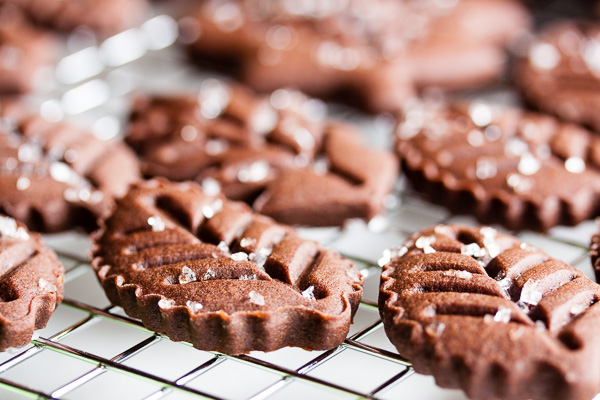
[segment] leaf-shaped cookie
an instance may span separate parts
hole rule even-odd
[[[562,20],[544,28],[531,43],[526,57],[519,61],[515,69],[514,78],[521,92],[530,103],[540,109],[558,116],[565,120],[585,124],[597,131],[600,131],[600,119],[597,110],[600,105],[600,83],[598,58],[597,54],[598,46],[597,38],[600,33],[600,23],[592,20]]]
[[[403,169],[414,187],[428,195],[430,200],[444,205],[456,213],[471,213],[484,223],[500,223],[514,230],[527,228],[544,231],[558,224],[574,225],[600,213],[598,198],[600,194],[600,138],[578,125],[565,123],[549,115],[475,101],[468,103],[451,103],[432,101],[407,103],[403,119],[398,127],[396,149],[402,161]]]
[[[362,294],[362,278],[353,264],[335,252],[298,237],[293,229],[276,223],[269,218],[253,213],[247,205],[204,193],[198,185],[190,182],[170,183],[164,180],[153,180],[135,185],[123,199],[119,200],[115,211],[106,221],[106,227],[96,235],[93,265],[111,303],[122,306],[129,316],[141,319],[147,328],[167,334],[173,340],[191,342],[196,348],[234,354],[244,353],[254,350],[270,351],[286,346],[297,346],[310,349],[327,349],[342,344]]]
[[[280,89],[268,96],[258,95],[241,85],[232,85],[214,79],[205,81],[198,95],[141,97],[134,103],[126,140],[141,156],[145,175],[165,177],[174,180],[193,179],[221,190],[228,198],[248,202],[258,212],[270,216],[283,223],[319,226],[340,225],[348,218],[369,219],[382,210],[384,197],[391,191],[397,175],[397,162],[390,152],[370,149],[362,143],[358,134],[352,126],[324,120],[325,106],[319,101],[311,99],[296,91]]]
[[[18,347],[26,345],[31,339],[34,330],[44,327],[55,309],[63,298],[64,270],[55,253],[44,245],[39,235],[28,231],[23,224],[9,217],[0,215],[0,352],[10,347]]]
[[[386,252],[387,261],[382,273],[379,303],[386,333],[401,354],[409,359],[417,372],[433,375],[440,386],[463,389],[472,399],[579,399],[591,399],[600,389],[600,305],[596,304],[600,296],[600,286],[583,275],[580,271],[509,235],[500,234],[490,227],[477,228],[447,225],[440,225],[415,234],[402,247]]]
[[[140,178],[139,166],[134,153],[121,142],[113,140],[101,140],[73,126],[50,122],[38,115],[30,114],[22,104],[10,101],[1,101],[0,109],[0,211],[5,213],[25,223],[30,229],[46,232],[56,232],[76,227],[97,228],[96,219],[110,210],[114,197],[123,195],[131,182]]]
[[[294,87],[316,96],[335,99],[363,107],[374,112],[392,112],[418,89],[434,86],[445,89],[463,89],[477,87],[495,80],[501,73],[506,62],[505,49],[508,44],[529,28],[530,18],[522,4],[514,0],[456,0],[449,2],[432,1],[427,3],[402,0],[350,0],[342,2],[304,3],[299,7],[295,2],[211,1],[196,2],[187,12],[181,35],[182,41],[188,43],[191,55],[203,64],[214,61],[220,72],[233,70],[241,81],[260,91],[271,91],[281,87]]]

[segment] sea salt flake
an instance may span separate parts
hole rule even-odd
[[[302,149],[307,150],[312,150],[315,146],[315,140],[312,134],[305,128],[299,126],[294,129],[293,137],[296,142]]]
[[[310,286],[302,292],[302,296],[307,299],[313,301],[317,300],[314,294],[314,286]]]
[[[248,275],[244,274],[239,277],[239,280],[255,280],[257,279],[257,275],[256,274]]]
[[[84,202],[89,202],[91,198],[91,192],[90,190],[86,188],[81,188],[77,193],[79,200],[83,201]]]
[[[444,323],[436,321],[430,324],[429,324],[425,327],[425,331],[428,335],[433,337],[437,337],[441,336],[441,335],[445,329],[445,325]]]
[[[131,268],[136,271],[143,271],[145,268],[143,263],[139,262],[135,262],[130,265]]]
[[[186,301],[186,305],[190,310],[193,314],[199,313],[198,312],[203,309],[203,305],[200,303],[195,301],[189,300]]]
[[[153,232],[160,232],[165,230],[165,224],[163,220],[158,216],[152,216],[148,218],[147,222],[151,227]]]
[[[279,115],[268,103],[263,103],[254,114],[251,118],[250,123],[254,131],[264,136],[275,128],[279,119]]]
[[[270,170],[270,166],[266,161],[260,160],[261,161],[256,161],[244,168],[241,168],[238,172],[237,177],[240,182],[259,182],[265,179],[268,175]]]
[[[486,252],[485,248],[481,248],[477,243],[469,243],[471,244],[464,245],[461,249],[461,254],[467,255],[476,258],[480,258],[485,256]]]
[[[190,268],[186,266],[185,265],[182,269],[178,279],[180,284],[184,284],[196,281],[196,275],[194,271]]]
[[[520,138],[514,137],[507,140],[505,146],[504,151],[507,156],[521,156],[529,150],[529,145],[524,141]]]
[[[515,329],[511,329],[508,334],[511,340],[515,341],[520,339],[522,338],[526,331],[521,327],[519,327]]]
[[[203,192],[207,195],[211,196],[215,196],[221,192],[221,186],[217,180],[216,180],[212,178],[208,177],[204,179],[203,179],[201,184]]]
[[[570,308],[570,314],[573,316],[575,316],[580,314],[584,312],[588,307],[588,305],[586,304],[579,304],[581,305],[576,305]]]
[[[98,190],[91,192],[91,198],[90,196],[89,202],[93,204],[97,204],[101,202],[104,198],[104,194],[100,191]]]
[[[543,297],[542,293],[532,288],[528,285],[525,285],[522,290],[519,301],[527,305],[532,306],[536,306]]]
[[[186,125],[181,129],[180,134],[181,138],[185,141],[190,142],[194,141],[197,137],[198,133],[197,129],[193,126],[189,125]]]
[[[440,224],[442,225],[436,225],[434,228],[434,232],[441,235],[453,237],[453,232],[451,228],[447,225],[446,225]]]
[[[218,155],[223,153],[228,150],[229,145],[226,141],[222,140],[218,140],[214,139],[216,140],[211,140],[207,141],[204,147],[205,152],[210,155]]]
[[[14,219],[7,217],[0,216],[0,236],[5,237],[21,240],[29,240],[29,235],[23,227],[19,227]]]
[[[512,188],[516,193],[522,193],[530,191],[533,187],[533,181],[530,179],[525,177],[518,174],[513,173],[508,175],[506,181],[508,186]]]
[[[328,172],[329,168],[329,160],[325,157],[323,156],[319,156],[313,163],[312,168],[314,172],[318,175],[324,175]]]
[[[203,280],[209,280],[214,279],[216,275],[215,274],[211,269],[208,269],[205,273],[203,277]]]
[[[483,145],[485,141],[484,135],[481,131],[477,129],[474,129],[469,132],[467,136],[467,140],[470,145],[474,147],[479,147]]]
[[[471,279],[473,276],[473,274],[467,271],[461,270],[456,270],[454,275],[459,278],[464,279]]]
[[[511,315],[512,311],[510,308],[506,307],[500,306],[497,311],[493,318],[494,321],[496,322],[509,323],[511,319]]]
[[[476,167],[476,178],[483,180],[492,178],[497,175],[497,163],[493,159],[487,158],[481,158],[477,160]]]
[[[218,212],[222,210],[223,203],[222,199],[216,199],[211,202],[207,204],[205,204],[202,208],[202,212],[205,218],[208,219],[213,218]]]
[[[68,188],[64,191],[63,195],[64,199],[69,202],[75,202],[79,201],[79,199],[78,190],[74,188]]]
[[[259,293],[255,291],[250,291],[249,294],[250,302],[257,305],[261,306],[265,305],[265,301],[264,296]]]
[[[67,164],[58,161],[51,163],[49,171],[51,176],[55,181],[64,183],[71,182],[75,180],[77,176],[76,172],[71,169]]]
[[[27,189],[30,187],[31,183],[30,179],[26,177],[22,176],[17,180],[16,185],[17,190],[22,191]]]
[[[498,281],[499,286],[504,290],[508,297],[509,296],[510,298],[510,294],[509,291],[511,287],[513,282],[511,278],[507,277],[499,280]]]
[[[231,259],[233,259],[235,261],[248,261],[249,257],[247,253],[243,252],[236,252],[238,253],[231,254]]]
[[[537,43],[530,47],[529,54],[529,59],[535,68],[543,70],[550,70],[555,68],[559,64],[561,57],[559,52],[556,47],[551,44],[547,43]]]
[[[368,223],[367,222],[367,226],[370,232],[377,233],[382,233],[388,228],[390,223],[389,221],[386,217],[382,215],[378,215],[370,219]]]
[[[227,244],[223,241],[222,241],[218,243],[217,248],[221,251],[227,253],[229,252],[229,248]]]
[[[257,243],[257,239],[253,238],[242,238],[240,241],[240,246],[245,248],[246,247],[255,245]]]
[[[44,278],[40,278],[38,282],[38,284],[40,288],[41,289],[48,292],[56,292],[57,290],[57,286],[49,282],[45,279]]]
[[[164,309],[169,309],[175,306],[175,300],[171,299],[167,299],[161,298],[158,302],[158,304],[159,308]]]
[[[431,246],[436,241],[436,237],[434,236],[420,236],[415,242],[415,246],[420,249],[422,249],[425,254],[430,254],[435,253],[436,250]]]
[[[527,176],[533,175],[538,172],[541,167],[541,162],[529,152],[525,152],[521,157],[517,168],[520,173]]]
[[[475,125],[482,127],[490,124],[493,120],[493,114],[491,109],[488,105],[481,103],[473,103],[469,108],[469,115],[471,119]]]
[[[490,324],[494,322],[494,316],[490,314],[486,314],[483,319],[485,324]]]
[[[272,249],[265,248],[261,248],[258,252],[254,253],[254,252],[249,254],[248,256],[248,260],[260,267],[263,267],[267,260],[269,255],[271,254]]]
[[[25,143],[19,146],[17,156],[19,161],[26,163],[32,163],[38,161],[42,156],[42,151],[41,147],[35,144],[31,143]]]
[[[485,226],[483,227],[481,227],[479,231],[483,235],[485,239],[495,239],[495,238],[497,234],[497,230],[491,227]]]
[[[434,306],[428,306],[424,308],[422,312],[425,317],[428,317],[432,318],[436,316],[436,310]]]
[[[207,119],[213,119],[221,115],[228,105],[230,100],[230,93],[227,86],[217,79],[209,78],[202,83],[199,96],[200,112],[203,117]]]
[[[582,173],[586,170],[586,165],[583,159],[579,157],[574,156],[569,158],[564,162],[564,164],[565,168],[568,172],[576,174]]]
[[[382,257],[378,260],[378,265],[382,267],[390,262],[393,258],[400,257],[406,254],[408,251],[407,247],[403,246],[401,247],[395,247],[387,249],[384,250],[383,253]]]
[[[537,327],[538,331],[544,332],[548,329],[547,328],[543,321],[539,320],[537,320],[536,322],[535,320],[536,329]]]

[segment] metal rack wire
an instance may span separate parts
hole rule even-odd
[[[165,336],[146,330],[139,321],[126,316],[121,308],[110,305],[98,283],[86,257],[87,242],[85,236],[75,233],[47,236],[47,243],[57,251],[66,268],[65,300],[55,313],[46,328],[38,332],[28,347],[0,353],[0,399],[45,398],[70,399],[125,399],[166,400],[199,398],[220,399],[303,399],[308,397],[334,399],[466,399],[461,392],[436,388],[432,379],[417,375],[386,338],[377,309],[377,299],[380,269],[377,262],[384,249],[398,244],[415,231],[435,223],[456,223],[477,224],[472,218],[451,216],[443,209],[425,202],[400,184],[397,195],[384,216],[366,223],[355,221],[342,228],[300,229],[303,235],[336,249],[357,264],[366,279],[364,296],[347,339],[340,347],[322,353],[293,348],[238,356],[195,350],[187,343],[174,343]],[[75,43],[59,64],[50,85],[32,98],[48,119],[60,121],[65,115],[90,127],[103,138],[118,134],[128,95],[136,89],[174,91],[201,82],[202,73],[188,66],[171,46],[176,36],[176,22],[165,15],[156,14],[138,29],[122,33],[101,43],[90,43],[71,37],[66,43]],[[589,239],[596,229],[595,223],[589,221],[573,228],[558,227],[543,235],[530,232],[517,233],[520,238],[581,269],[589,276],[593,275],[588,252]],[[389,126],[385,118],[367,119],[358,117],[367,132],[366,139],[376,145],[385,145],[389,138]],[[341,111],[342,116],[355,120],[358,116]],[[88,66],[76,76],[70,72]],[[91,96],[95,102],[79,101]]]

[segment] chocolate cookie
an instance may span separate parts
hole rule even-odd
[[[33,88],[38,74],[43,68],[49,65],[55,56],[58,49],[54,38],[49,34],[33,27],[25,20],[17,8],[9,5],[0,4],[0,94],[3,95],[27,92]]]
[[[125,197],[117,202],[117,208],[96,237],[92,263],[111,303],[122,306],[128,315],[140,319],[148,329],[167,334],[173,340],[191,342],[196,348],[234,354],[246,353],[253,350],[270,351],[286,346],[297,346],[309,349],[327,349],[340,345],[347,335],[352,316],[356,310],[362,294],[362,278],[352,263],[333,251],[298,237],[294,230],[252,212],[247,205],[204,193],[199,185],[189,182],[174,184],[161,179],[135,184]]]
[[[524,229],[546,230],[557,224],[573,225],[599,214],[600,172],[600,138],[577,125],[562,123],[553,117],[512,108],[495,107],[485,103],[451,104],[436,102],[415,102],[405,108],[403,120],[398,126],[396,148],[408,177],[415,188],[427,194],[432,201],[445,205],[454,212],[472,214],[485,223],[500,223],[511,229]]]
[[[40,329],[45,326],[54,310],[63,299],[63,291],[64,269],[53,251],[44,246],[41,237],[37,234],[28,232],[24,225],[9,217],[0,216],[0,352],[12,347],[20,347],[29,343],[35,329]]]
[[[563,119],[587,125],[600,132],[600,117],[596,111],[600,105],[600,64],[598,54],[600,47],[597,40],[600,36],[600,23],[593,21],[561,21],[543,30],[531,45],[527,57],[520,61],[515,72],[515,80],[524,96],[530,103],[543,110],[558,115]]]
[[[417,89],[434,85],[449,89],[463,89],[489,82],[502,73],[506,56],[504,50],[508,42],[529,26],[529,17],[522,5],[515,0],[461,0],[453,2],[393,0],[353,0],[349,2],[301,2],[260,2],[252,0],[210,0],[202,2],[181,21],[182,41],[187,42],[192,56],[199,61],[232,67],[238,78],[260,91],[271,91],[279,87],[292,86],[315,96],[332,97],[363,106],[372,111],[392,111]]]
[[[18,6],[31,20],[38,24],[62,31],[70,31],[79,27],[86,27],[103,36],[119,32],[124,29],[129,28],[142,19],[146,4],[146,0],[87,0],[65,1],[29,0],[0,0],[0,4],[10,4]]]
[[[90,229],[96,227],[96,219],[110,210],[114,197],[124,194],[129,184],[140,177],[138,164],[134,153],[123,143],[115,141],[103,141],[74,127],[57,123],[51,123],[36,115],[30,115],[18,104],[5,102],[0,105],[0,211],[24,222],[30,229],[46,232],[54,232],[80,226]]]
[[[589,400],[600,391],[600,295],[600,286],[589,279],[580,271],[508,235],[496,233],[493,228],[438,225],[415,234],[401,247],[388,252],[389,261],[383,268],[379,301],[380,311],[387,335],[401,354],[409,359],[417,372],[433,375],[440,386],[463,389],[471,399],[519,400],[532,399]]]
[[[307,98],[298,92],[280,89],[267,96],[258,96],[243,87],[231,85],[212,79],[205,81],[198,95],[140,97],[134,102],[126,141],[141,155],[144,173],[150,176],[162,176],[174,180],[196,180],[209,190],[222,191],[229,198],[249,202],[256,211],[270,216],[283,223],[319,226],[339,225],[349,218],[370,218],[382,210],[384,197],[391,191],[397,174],[397,163],[392,154],[365,148],[352,127],[322,120],[325,114],[324,105],[319,101]]]
[[[591,260],[592,264],[596,277],[596,281],[600,283],[600,233],[593,235],[591,240],[590,251]]]

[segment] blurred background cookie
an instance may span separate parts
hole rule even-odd
[[[44,0],[0,0],[0,4],[9,4],[17,6],[35,23],[49,28],[67,32],[82,27],[88,28],[102,36],[106,36],[134,26],[137,23],[142,21],[147,5],[146,0],[79,0],[75,1],[63,0],[48,1]]]
[[[600,21],[571,20],[558,22],[544,28],[537,36],[529,48],[527,56],[520,61],[514,73],[515,80],[524,97],[533,106],[566,120],[586,125],[600,132],[600,115],[596,112],[600,104]]]
[[[149,176],[162,176],[175,180],[195,180],[217,192],[221,190],[229,198],[252,204],[254,209],[283,223],[318,226],[341,225],[346,219],[357,218],[369,219],[382,211],[384,198],[392,190],[398,169],[396,161],[391,153],[366,147],[362,143],[355,127],[325,119],[326,107],[322,102],[307,97],[297,91],[278,89],[269,96],[257,95],[243,86],[233,85],[214,79],[205,80],[198,95],[138,97],[133,106],[126,140],[141,156],[144,173]]]
[[[49,33],[30,24],[17,7],[0,3],[0,95],[24,93],[34,89],[40,78],[39,74],[43,69],[51,66],[53,61],[58,60],[59,48],[57,39]]]
[[[243,81],[261,91],[271,91],[284,86],[295,87],[311,95],[338,99],[377,112],[393,110],[418,90],[432,86],[448,89],[464,89],[477,87],[495,80],[503,73],[506,59],[505,49],[510,42],[529,28],[530,17],[521,3],[511,0],[493,0],[489,1],[465,0],[448,2],[426,1],[419,2],[390,0],[337,2],[219,1],[210,0],[200,2],[190,16],[181,20],[182,42],[187,42],[191,54],[196,60],[218,65],[221,71],[228,68]]]
[[[407,106],[397,130],[396,148],[406,175],[416,189],[427,194],[429,200],[446,206],[454,213],[475,215],[483,223],[499,223],[511,229],[523,229],[546,230],[558,224],[573,225],[600,214],[599,194],[600,190],[600,138],[579,125],[564,123],[551,116],[515,108],[500,107],[477,101],[458,103],[417,101]]]
[[[5,213],[25,223],[30,229],[45,232],[54,232],[79,227],[94,229],[97,218],[109,211],[114,197],[124,194],[129,184],[140,177],[139,168],[135,155],[128,147],[118,141],[103,141],[80,129],[66,124],[48,122],[38,115],[32,114],[21,104],[10,101],[0,103],[0,210]]]

